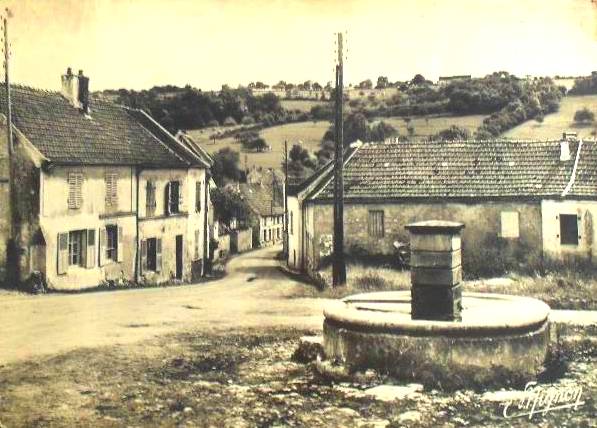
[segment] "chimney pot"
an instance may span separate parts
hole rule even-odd
[[[560,142],[560,150],[561,148],[560,155],[560,161],[564,162],[565,161],[569,161],[571,158],[569,142],[570,141],[564,140]]]

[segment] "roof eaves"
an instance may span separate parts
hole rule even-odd
[[[334,167],[333,169],[334,164],[333,159],[330,163],[332,168],[325,174],[326,176],[329,174],[331,175],[327,181],[321,186],[315,187],[311,193],[306,195],[304,199],[312,199],[317,198],[320,193],[329,185],[334,178],[334,173],[333,175]],[[354,157],[361,147],[366,146],[365,144],[359,145],[347,149],[347,155],[344,161],[343,165],[345,168],[348,164]],[[323,181],[321,180],[316,184],[319,184]]]

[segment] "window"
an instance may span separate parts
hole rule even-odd
[[[503,238],[519,238],[519,212],[501,212],[501,231],[500,236]]]
[[[113,261],[118,261],[118,227],[113,225],[109,225],[111,226],[106,226],[106,260]]]
[[[89,268],[95,267],[95,230],[90,229],[88,230],[79,230],[61,233],[58,234],[57,246],[58,248],[57,273],[66,275],[68,266],[79,266]]]
[[[195,194],[196,192],[195,201],[195,211],[200,213],[201,209],[201,205],[202,195],[201,188],[202,190],[202,185],[201,181],[197,181],[196,183]]]
[[[162,267],[162,240],[157,238],[149,238],[141,241],[141,265],[142,271],[147,271],[160,272]]]
[[[167,184],[166,189],[166,214],[176,214],[180,212],[180,208],[182,200],[181,186],[179,181],[172,181]]]
[[[368,222],[368,232],[369,236],[379,238],[384,236],[384,211],[378,210],[369,211]]]
[[[263,241],[267,241],[267,230],[264,230],[263,233]]]
[[[81,208],[82,202],[82,192],[83,174],[79,172],[69,172],[68,175],[68,184],[69,188],[68,197],[68,209],[77,209]]]
[[[117,191],[118,173],[106,173],[105,177],[106,193],[105,199],[106,203],[106,207],[113,208],[117,207],[118,203],[117,195]]]
[[[83,246],[87,240],[84,237],[87,231],[83,230],[78,230],[69,232],[68,239],[68,263],[70,266],[75,265],[80,266],[84,266],[84,261]]]
[[[147,181],[146,186],[146,216],[152,216],[155,214],[156,204],[156,187],[154,181]]]
[[[561,245],[578,245],[579,241],[578,220],[577,215],[571,214],[563,214],[559,216],[560,224],[560,239]]]

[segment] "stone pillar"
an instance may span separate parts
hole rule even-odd
[[[465,225],[461,223],[446,221],[431,220],[409,224],[405,227],[410,233],[410,243],[411,255],[410,259],[411,273],[411,319],[461,321],[461,294],[462,271],[461,264],[461,231]]]

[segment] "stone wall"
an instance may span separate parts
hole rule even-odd
[[[463,261],[466,274],[492,267],[487,265],[488,261],[497,264],[496,255],[511,259],[519,258],[521,263],[530,266],[540,263],[542,258],[541,207],[539,202],[480,202],[473,203],[456,203],[414,202],[379,204],[346,204],[344,212],[345,216],[345,247],[348,254],[364,251],[371,254],[389,255],[393,254],[393,241],[408,242],[409,238],[404,226],[409,223],[431,219],[457,221],[464,223],[466,227],[463,232]],[[304,232],[306,265],[318,266],[322,258],[328,253],[333,230],[333,204],[316,204],[310,203],[306,211],[306,225],[313,224]],[[501,212],[519,212],[519,238],[501,238]],[[384,210],[384,237],[370,237],[368,231],[368,210]]]
[[[230,234],[222,234],[224,235],[219,235],[218,240],[218,245],[216,249],[214,249],[213,256],[213,261],[218,260],[230,254],[230,246],[231,238]]]
[[[252,230],[250,229],[236,230],[231,233],[230,242],[230,248],[231,252],[243,253],[252,249],[253,248]]]

